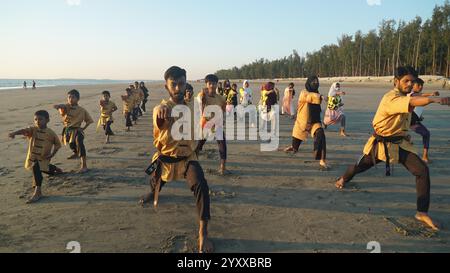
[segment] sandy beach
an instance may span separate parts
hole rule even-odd
[[[197,222],[193,197],[184,181],[172,183],[162,191],[159,209],[139,207],[138,202],[141,195],[148,191],[148,179],[144,172],[155,150],[153,146],[151,112],[147,112],[131,132],[126,133],[120,97],[126,85],[98,85],[42,88],[37,90],[5,90],[0,92],[0,194],[0,252],[51,253],[68,253],[66,246],[69,241],[80,242],[82,252],[101,253],[147,252],[152,253],[183,253],[196,251]],[[413,220],[416,207],[415,178],[400,165],[396,165],[393,177],[385,178],[383,165],[357,177],[345,191],[337,191],[334,186],[334,180],[361,156],[363,147],[372,131],[371,123],[381,97],[392,87],[392,83],[379,81],[375,84],[362,82],[343,83],[343,90],[347,91],[346,104],[349,137],[345,139],[339,137],[337,126],[327,130],[328,154],[332,170],[328,172],[319,171],[318,164],[312,160],[312,141],[305,142],[298,155],[293,156],[280,152],[260,152],[260,143],[256,141],[229,141],[228,146],[230,175],[221,178],[216,172],[219,157],[216,143],[208,143],[200,159],[210,187],[212,200],[210,234],[217,252],[227,253],[270,252],[357,252],[368,253],[367,244],[372,241],[380,242],[382,252],[450,252],[450,128],[448,124],[450,108],[434,105],[425,110],[425,122],[432,135],[430,155],[431,159],[432,202],[430,214],[445,228],[435,233]],[[50,128],[59,134],[62,129],[61,119],[52,105],[66,102],[66,92],[76,87],[81,93],[80,105],[86,108],[94,119],[98,120],[100,92],[108,89],[120,110],[115,115],[113,130],[116,134],[109,145],[103,144],[105,136],[92,125],[86,132],[86,145],[90,172],[82,175],[73,173],[79,168],[79,162],[65,160],[71,154],[68,147],[61,149],[52,162],[69,173],[58,177],[44,179],[43,190],[47,198],[32,206],[24,204],[31,191],[31,173],[23,168],[28,142],[21,137],[11,140],[6,136],[9,132],[32,125],[34,112],[42,109],[51,112]],[[150,95],[148,109],[152,108],[167,96],[162,82],[149,84]],[[289,145],[294,121],[283,115],[280,119],[281,148]],[[443,96],[450,96],[450,91],[445,91],[440,83],[425,86],[425,92],[439,90]],[[259,82],[251,82],[255,94],[254,103],[259,101]],[[324,81],[319,91],[326,96],[331,83]],[[421,138],[412,132],[417,149],[421,151]],[[277,88],[282,92],[289,81],[279,81]],[[305,83],[296,81],[296,90],[300,91]],[[196,82],[194,86],[196,93],[204,84]]]

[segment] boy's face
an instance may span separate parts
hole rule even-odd
[[[68,95],[68,99],[67,100],[70,105],[77,105],[79,100],[76,96],[72,95]]]
[[[106,103],[107,102],[110,100],[110,96],[106,94],[103,94],[103,99]]]
[[[249,83],[247,81],[245,84],[245,88],[249,88]]]
[[[193,97],[193,90],[186,90],[185,98],[189,100]]]
[[[34,118],[34,122],[35,126],[36,126],[42,129],[47,127],[47,125],[49,121],[44,117],[35,115]]]
[[[232,90],[236,91],[237,90],[237,86],[235,85],[233,85],[232,88]]]
[[[217,90],[217,84],[219,83],[213,82],[208,82],[207,81],[206,86],[208,93],[209,96],[214,96],[215,94],[216,88]]]
[[[411,93],[413,87],[414,77],[413,75],[407,75],[399,79],[395,79],[395,85],[397,89],[404,94],[408,94]]]
[[[183,103],[185,96],[186,90],[186,86],[187,82],[186,81],[186,77],[182,76],[184,77],[182,77],[178,79],[173,79],[171,78],[166,81],[166,85],[165,87],[174,102],[178,104]]]
[[[417,83],[413,85],[413,92],[416,93],[421,93],[423,89],[423,86],[419,84],[417,84]]]

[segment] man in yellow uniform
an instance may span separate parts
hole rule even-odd
[[[213,248],[212,244],[208,238],[208,223],[210,219],[210,203],[209,188],[202,169],[198,161],[196,152],[198,144],[194,139],[193,129],[194,119],[194,111],[193,102],[186,104],[185,99],[186,83],[186,71],[175,66],[168,69],[165,74],[165,79],[166,83],[165,87],[171,98],[162,101],[159,105],[154,108],[153,122],[154,132],[154,144],[157,150],[153,158],[153,162],[147,173],[152,176],[150,182],[152,191],[140,200],[141,205],[147,204],[153,201],[155,208],[158,204],[158,196],[161,189],[165,184],[172,181],[185,180],[188,184],[195,197],[198,217],[199,219],[199,252],[212,252]],[[172,111],[177,106],[187,107],[190,111],[192,121],[191,126],[191,138],[187,139],[179,140],[174,137],[172,128],[180,118],[172,118]]]
[[[391,163],[400,163],[406,167],[416,178],[417,202],[417,210],[416,219],[424,223],[433,229],[438,230],[438,226],[433,221],[428,214],[430,203],[430,173],[427,164],[417,156],[415,150],[408,134],[410,123],[411,112],[417,107],[426,106],[433,103],[439,103],[443,105],[449,105],[450,98],[414,97],[408,96],[412,89],[414,81],[418,76],[416,71],[411,67],[399,67],[396,72],[395,79],[395,88],[386,94],[383,98],[373,121],[374,133],[364,148],[364,154],[357,164],[348,168],[346,172],[336,183],[337,189],[343,189],[347,183],[351,181],[355,175],[366,171],[382,161],[386,162],[386,175],[391,176]]]

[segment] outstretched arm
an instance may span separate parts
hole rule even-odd
[[[15,136],[19,135],[28,136],[28,130],[26,129],[23,129],[16,131],[8,134],[9,138],[14,139],[15,137]]]
[[[427,106],[428,105],[434,103],[440,103],[441,105],[445,105],[450,106],[450,98],[448,97],[441,98],[423,97],[411,97],[410,104],[410,106],[415,107]]]

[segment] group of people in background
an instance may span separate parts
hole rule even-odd
[[[33,79],[32,84],[32,88],[33,90],[37,88],[36,83]],[[28,89],[27,83],[25,80],[23,83],[23,89],[26,89],[24,90]]]

